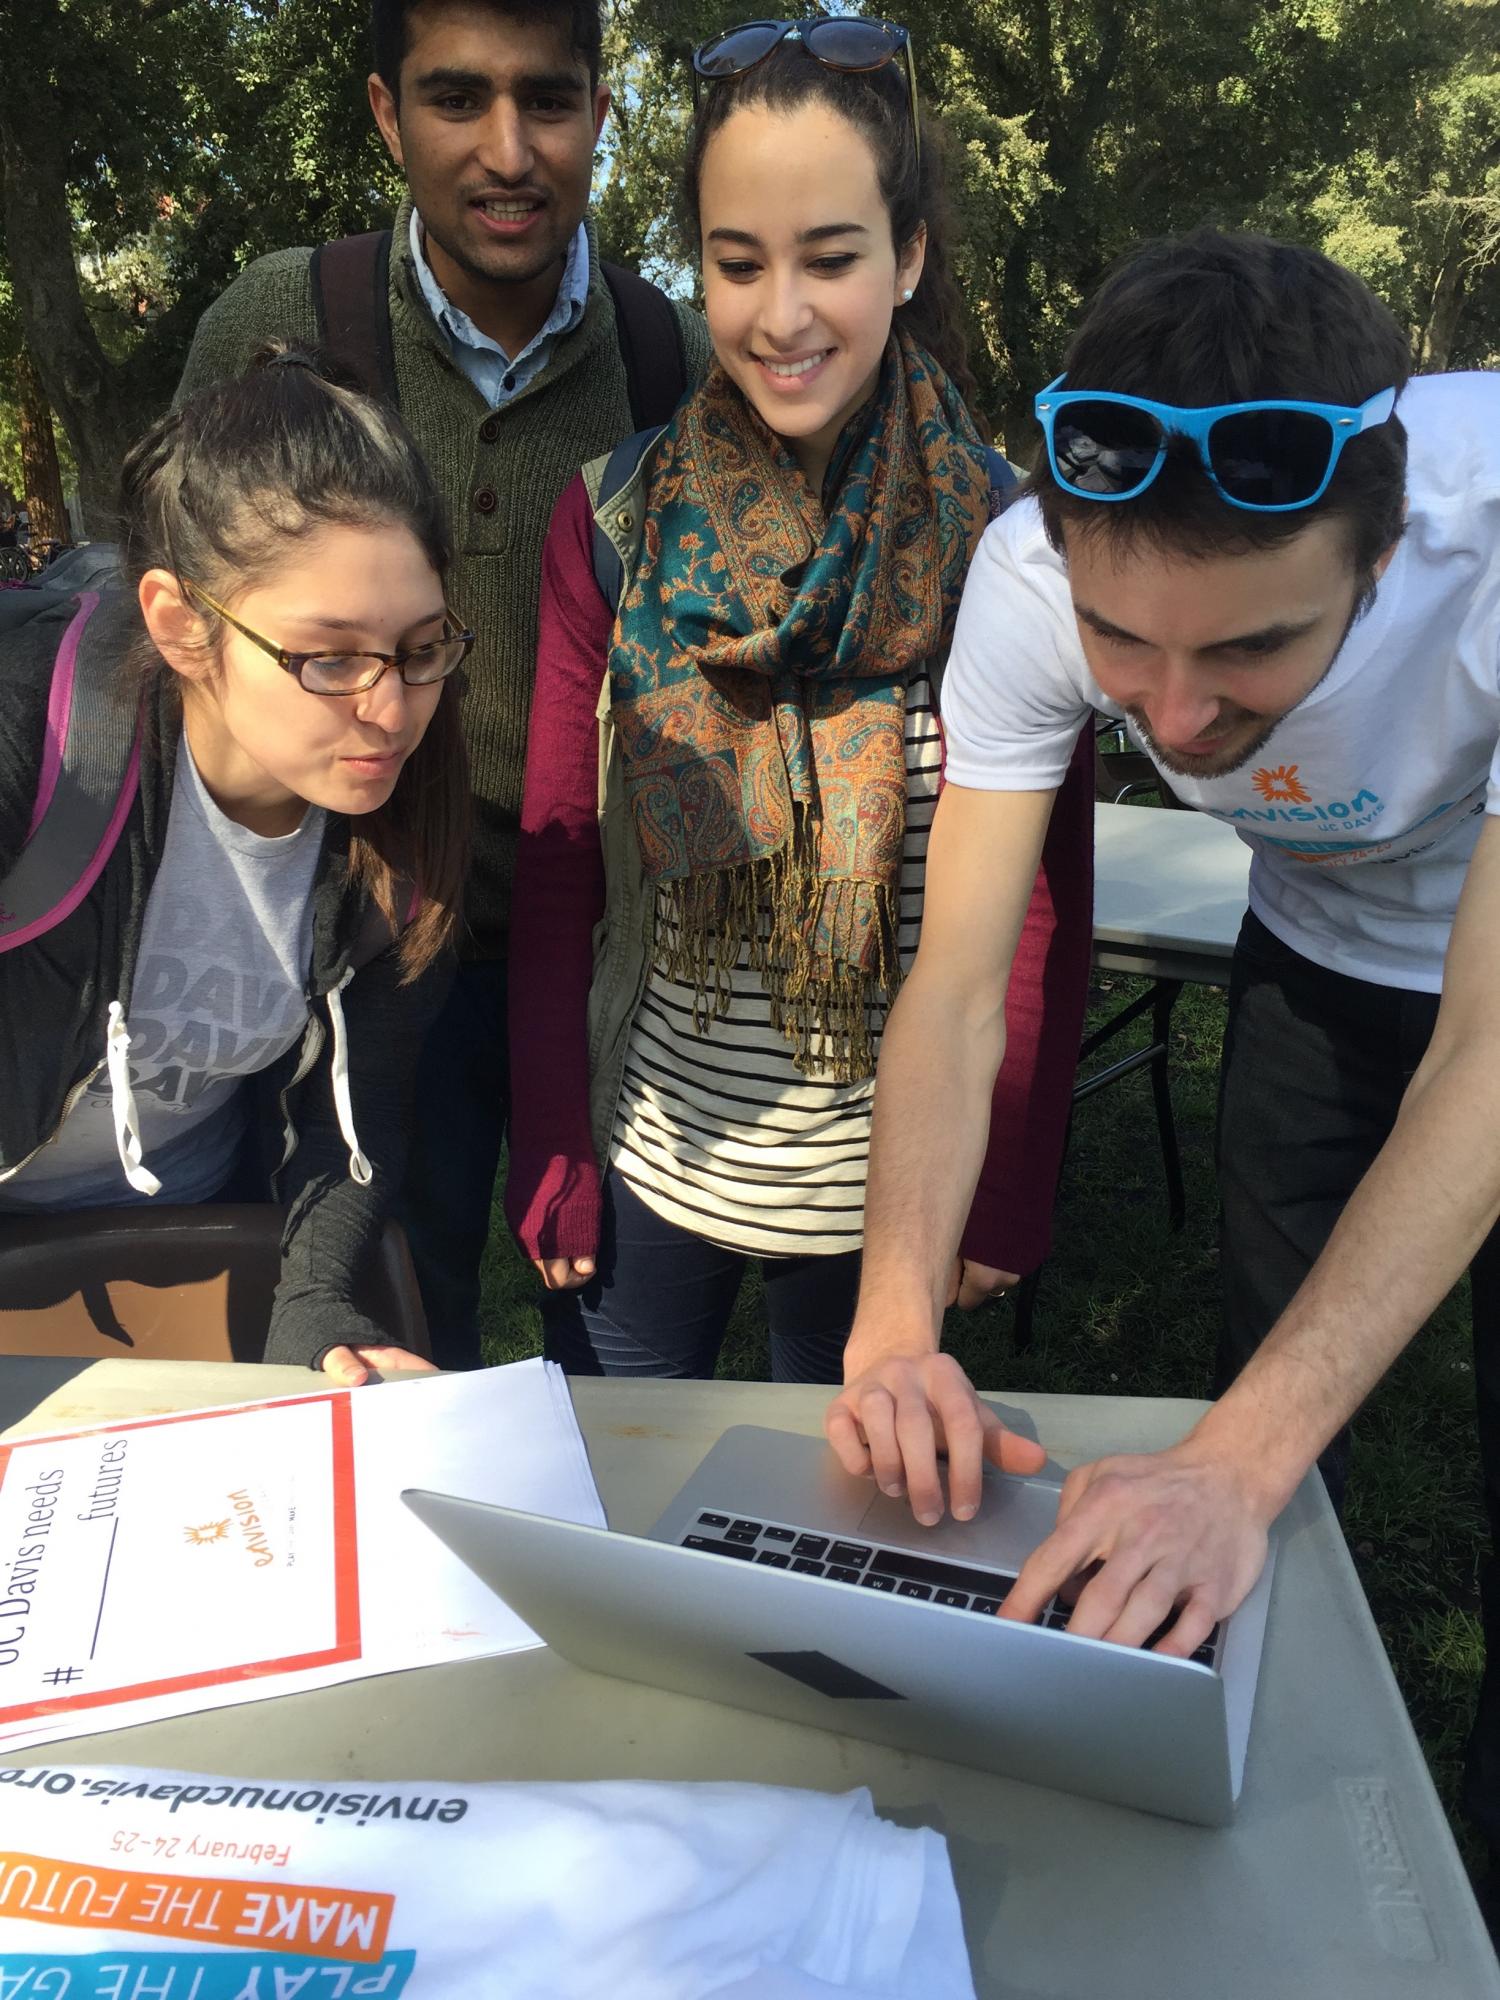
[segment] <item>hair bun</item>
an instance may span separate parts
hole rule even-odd
[[[310,341],[276,337],[264,341],[251,356],[246,373],[252,375],[268,371],[296,369],[335,389],[362,391],[363,386],[354,374],[332,354]]]

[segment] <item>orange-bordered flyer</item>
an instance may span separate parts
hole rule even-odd
[[[80,1727],[92,1727],[86,1712],[357,1661],[362,1653],[353,1438],[349,1391],[337,1391],[260,1406],[159,1417],[0,1445],[0,1736],[80,1711]]]

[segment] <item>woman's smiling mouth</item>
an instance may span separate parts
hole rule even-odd
[[[829,346],[798,357],[774,358],[752,352],[752,358],[764,376],[779,390],[800,389],[814,380],[837,350]]]

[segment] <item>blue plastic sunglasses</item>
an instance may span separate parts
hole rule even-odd
[[[1356,407],[1288,400],[1268,400],[1193,408],[1155,402],[1116,392],[1062,389],[1062,374],[1035,398],[1034,411],[1043,429],[1051,468],[1059,486],[1077,497],[1106,503],[1132,500],[1148,489],[1166,461],[1169,435],[1190,439],[1206,472],[1229,504],[1249,511],[1278,512],[1310,507],[1325,493],[1347,440],[1390,420],[1398,392],[1388,387]]]

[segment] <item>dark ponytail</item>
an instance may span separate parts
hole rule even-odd
[[[268,578],[299,535],[316,525],[401,526],[413,534],[440,579],[447,573],[449,550],[441,500],[421,455],[396,413],[362,393],[328,359],[291,343],[272,342],[258,352],[245,376],[207,387],[154,425],[127,454],[122,473],[122,570],[133,590],[148,570],[160,568],[233,608],[237,596]],[[350,872],[399,931],[414,884],[422,905],[401,936],[404,977],[415,978],[456,931],[467,852],[470,790],[456,684],[445,682],[429,725],[383,806],[350,820]],[[204,646],[216,653],[223,636],[221,621],[194,599],[205,624]],[[143,670],[156,680],[171,670],[146,641]]]
[[[823,102],[861,132],[870,146],[898,257],[925,222],[927,237],[923,271],[910,302],[900,308],[900,323],[935,358],[952,380],[978,423],[977,388],[969,363],[963,306],[954,276],[949,245],[952,231],[942,134],[931,119],[922,117],[920,161],[913,140],[910,100],[903,66],[894,62],[878,70],[855,73],[832,70],[808,55],[800,44],[787,40],[745,75],[706,86],[693,126],[684,173],[684,205],[690,241],[700,241],[699,188],[708,142],[736,108],[753,103],[783,113],[808,102]]]

